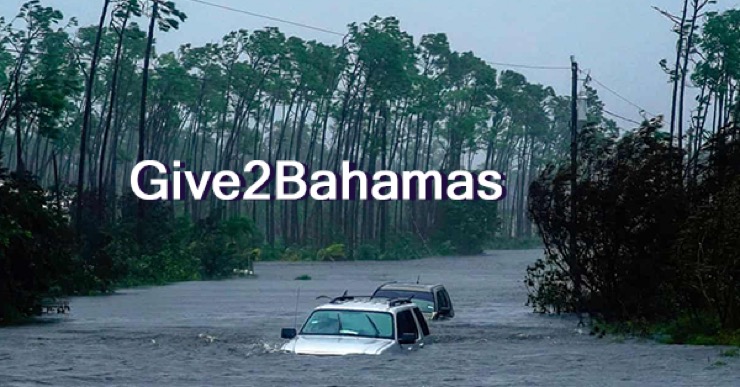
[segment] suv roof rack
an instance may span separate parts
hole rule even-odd
[[[393,298],[381,297],[362,295],[348,295],[346,291],[342,296],[335,297],[330,300],[329,303],[334,304],[350,301],[358,299],[366,299],[370,301],[381,302],[387,303],[389,307],[393,307],[406,304],[412,303],[413,296],[409,297],[401,297]],[[323,298],[327,296],[321,296],[317,298]]]
[[[383,283],[377,287],[374,293],[377,292],[383,287],[390,284],[397,283],[397,281],[389,281],[384,283]]]
[[[346,295],[347,294],[331,299],[330,303],[333,303],[331,304],[342,302],[354,300],[360,298],[367,298],[372,299],[372,296],[358,296]]]
[[[408,304],[412,303],[411,298],[413,297],[409,297],[407,298],[398,298],[390,299],[388,303],[390,307],[398,306],[399,305]]]

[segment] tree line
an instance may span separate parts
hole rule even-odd
[[[569,97],[557,95],[551,87],[529,82],[522,74],[509,70],[499,71],[471,52],[455,52],[444,33],[429,34],[416,39],[403,30],[395,17],[374,17],[366,22],[350,24],[341,43],[334,45],[287,35],[274,27],[229,32],[218,42],[197,46],[187,43],[172,52],[158,52],[155,37],[177,29],[187,18],[172,0],[101,0],[99,24],[80,27],[57,10],[35,0],[24,3],[15,19],[0,21],[0,142],[1,164],[13,172],[2,176],[6,181],[32,180],[48,198],[44,209],[74,229],[70,254],[79,269],[72,284],[60,288],[108,290],[118,283],[154,282],[225,275],[249,257],[294,259],[318,257],[364,259],[409,258],[432,253],[475,253],[495,239],[534,238],[535,228],[527,216],[527,188],[539,169],[568,151]],[[240,169],[250,160],[297,160],[314,170],[325,169],[339,173],[342,160],[350,161],[365,171],[492,169],[506,173],[507,198],[500,202],[382,202],[366,201],[223,202],[215,200],[152,203],[138,202],[128,187],[132,166],[143,159],[180,160],[192,171]],[[590,121],[616,132],[616,123],[605,118],[596,91],[586,85]],[[22,233],[7,237],[3,246],[12,246]],[[20,258],[6,251],[1,255],[7,263]],[[9,263],[3,275],[11,279],[16,273]],[[35,236],[31,225],[16,227]],[[227,245],[215,253],[209,243]]]
[[[155,32],[175,28],[185,16],[169,2],[105,1],[100,26],[79,28],[76,33],[55,26],[62,21],[61,13],[30,2],[22,14],[27,31],[6,26],[8,47],[19,47],[20,53],[6,49],[7,94],[3,100],[3,149],[10,168],[27,170],[47,186],[54,186],[52,161],[57,158],[59,185],[76,187],[76,198],[90,192],[113,221],[119,213],[114,198],[128,192],[128,175],[134,162],[147,158],[163,160],[180,159],[192,170],[240,169],[248,159],[295,159],[315,169],[337,169],[341,160],[349,160],[366,170],[486,168],[509,172],[509,201],[502,203],[506,236],[531,235],[522,193],[536,168],[562,151],[567,127],[567,98],[555,95],[552,89],[527,82],[526,77],[511,71],[498,72],[474,54],[453,52],[444,34],[424,35],[416,45],[395,18],[374,18],[365,24],[351,24],[343,45],[335,46],[283,35],[277,28],[229,33],[219,43],[197,47],[185,43],[178,51],[152,56]],[[330,242],[326,236],[340,233],[350,246],[383,239],[389,231],[427,236],[435,227],[436,204],[412,203],[219,203],[188,202],[173,211],[196,220],[218,211],[221,217],[250,216],[259,223],[271,245],[279,239],[283,245]],[[148,15],[151,20],[145,32],[133,20]]]

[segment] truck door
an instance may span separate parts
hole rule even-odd
[[[414,315],[416,318],[419,328],[422,333],[424,337],[426,337],[430,335],[430,331],[428,325],[424,316],[420,309],[418,307],[414,307],[413,309]]]
[[[408,348],[417,349],[422,342],[423,344],[423,335],[420,334],[418,326],[415,317],[410,309],[406,309],[399,312],[396,317],[397,339],[400,339],[403,334],[412,333],[415,338],[414,344],[405,344],[401,347]]]
[[[439,288],[436,292],[436,300],[438,307],[438,314],[440,318],[450,318],[454,317],[454,310],[451,301],[447,292],[445,288]]]

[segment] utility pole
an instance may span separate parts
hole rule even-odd
[[[578,126],[577,97],[578,66],[574,56],[571,56],[572,83],[571,104],[571,177],[570,208],[570,238],[569,243],[570,257],[569,268],[574,287],[574,296],[576,304],[576,310],[579,320],[579,326],[583,325],[581,313],[581,279],[580,266],[578,261],[576,233],[577,225],[576,206],[577,166],[577,146]]]

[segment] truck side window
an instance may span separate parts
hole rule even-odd
[[[429,328],[427,323],[422,313],[418,307],[413,309],[414,313],[419,324],[421,326],[422,332],[425,336],[429,336],[430,334]]]
[[[449,299],[447,298],[444,290],[439,290],[437,293],[437,301],[439,305],[439,309],[442,309],[449,308]]]
[[[418,330],[411,311],[407,309],[402,311],[397,314],[397,327],[398,337],[405,333],[413,333],[416,339],[420,338],[419,337]]]
[[[450,300],[448,292],[444,289],[442,290],[442,294],[448,307],[451,307],[451,300]]]

